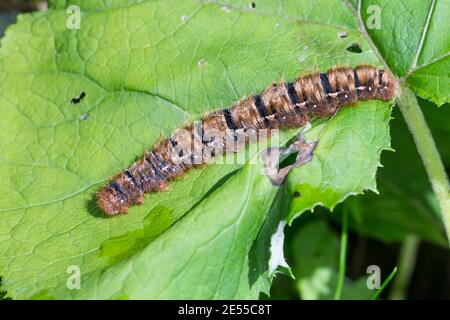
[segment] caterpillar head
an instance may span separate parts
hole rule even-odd
[[[379,81],[380,85],[378,87],[378,97],[383,100],[389,101],[394,99],[398,90],[398,83],[395,77],[390,71],[384,70],[380,76]]]
[[[96,197],[97,199],[97,204],[102,211],[108,216],[114,216],[121,213],[127,213],[128,209],[128,203],[124,200],[122,195],[115,190],[107,187],[97,193]]]

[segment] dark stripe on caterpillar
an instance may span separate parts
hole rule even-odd
[[[320,73],[320,77],[323,90],[325,94],[327,94],[331,93],[331,87],[328,79],[328,75],[325,73]]]
[[[260,95],[255,95],[253,98],[255,105],[260,116],[260,117],[264,118],[267,117],[267,113],[263,102]]]
[[[226,122],[227,127],[232,130],[234,130],[238,129],[238,127],[233,119],[229,109],[224,109],[223,112]]]
[[[153,157],[156,164],[165,175],[165,170],[168,166],[167,162],[165,161],[158,155],[153,151],[151,153]]]
[[[301,110],[300,107],[298,105],[298,101],[297,94],[295,90],[294,86],[292,82],[288,82],[286,83],[286,87],[288,94],[289,99],[291,103],[291,104],[295,106],[295,110],[298,114]]]
[[[260,95],[255,95],[253,98],[254,103],[258,113],[261,118],[263,119],[264,125],[267,129],[270,125],[268,119],[266,118],[268,115],[266,111],[266,109]]]
[[[265,128],[274,129],[293,128],[303,126],[315,117],[324,118],[332,116],[343,106],[364,100],[375,99],[387,101],[394,99],[397,88],[397,80],[388,70],[383,70],[367,65],[361,65],[354,68],[348,67],[334,68],[325,73],[315,73],[303,76],[290,83],[280,82],[269,87],[260,94],[247,97],[234,103],[231,107],[204,115],[200,122],[186,128],[187,134],[174,134],[171,138],[157,142],[152,150],[146,153],[126,170],[114,176],[108,185],[97,193],[97,203],[106,215],[111,216],[126,212],[130,206],[142,203],[144,192],[156,192],[164,189],[168,182],[198,164],[207,163],[209,157],[203,158],[204,152],[211,148],[211,155],[217,156],[225,153],[239,151],[235,145],[229,151],[224,148],[214,149],[216,145],[221,145],[233,135],[236,139],[235,133],[228,131],[243,128],[244,133]],[[210,129],[219,130],[219,139],[204,142],[203,135]],[[200,161],[193,164],[184,163],[188,158]],[[183,163],[177,164],[178,157],[183,158]],[[244,143],[251,141],[247,136]],[[200,135],[202,143],[195,143],[199,140]],[[177,157],[172,149],[176,149]]]
[[[194,124],[194,127],[196,135],[200,138],[202,144],[207,145],[210,141],[204,139],[205,137],[202,122],[198,121],[197,120]]]
[[[120,194],[124,201],[125,199],[126,201],[127,196],[126,195],[121,188],[117,182],[113,181],[110,183],[110,187],[114,190],[119,194]]]
[[[384,72],[384,70],[380,69],[378,72],[379,77],[379,81],[378,85],[382,86],[380,85],[382,85],[382,80]]]
[[[143,189],[140,183],[138,183],[138,182],[134,177],[129,171],[130,170],[125,170],[124,172],[126,176],[130,179],[133,184],[134,185],[138,187],[142,192],[143,190]]]
[[[177,154],[180,158],[183,157],[183,151],[182,149],[178,147],[178,143],[172,138],[169,139],[169,140],[173,148],[176,152]]]
[[[361,86],[359,78],[357,74],[357,73],[356,69],[353,69],[354,80],[356,91],[357,97],[359,97],[359,91],[360,91],[359,87]]]
[[[164,180],[166,177],[165,173],[163,172],[156,161],[155,162],[154,153],[152,152],[150,153],[148,153],[145,157],[145,159],[150,166],[157,178],[161,180]]]
[[[353,69],[354,79],[355,84],[355,88],[357,88],[361,86],[358,75],[357,74],[356,69]]]

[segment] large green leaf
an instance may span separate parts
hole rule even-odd
[[[330,122],[317,129],[320,133],[318,138],[319,142],[313,160],[300,169],[292,171],[287,182],[291,194],[299,193],[301,197],[293,197],[288,218],[290,222],[300,213],[317,205],[321,204],[331,209],[351,193],[353,195],[369,189],[377,193],[375,175],[379,162],[379,153],[389,145],[389,132],[388,125],[390,114],[386,109],[382,108],[379,102],[369,102],[368,107],[354,108],[348,109],[340,114],[342,122]],[[376,120],[367,122],[368,118]]]
[[[450,101],[450,75],[448,71],[450,67],[450,36],[447,30],[450,17],[450,5],[449,1],[423,0],[398,1],[382,0],[361,0],[360,5],[360,15],[367,31],[389,67],[410,86],[412,90],[420,96],[428,99],[439,105]],[[371,23],[378,12],[379,14],[379,28]]]
[[[351,198],[346,207],[352,212],[350,219],[350,227],[359,232],[386,242],[399,242],[403,240],[409,235],[414,234],[425,240],[443,246],[448,246],[438,204],[433,193],[424,168],[416,151],[414,143],[406,124],[403,120],[398,108],[394,113],[394,119],[391,123],[392,146],[397,151],[383,154],[382,159],[383,166],[377,174],[377,179],[379,194],[370,192],[361,197]],[[449,119],[444,116],[450,113],[449,108],[440,108],[436,114],[436,109],[428,105],[423,99],[421,103],[428,118],[431,128],[435,129],[438,145],[444,156],[443,159],[448,161],[448,142],[448,130],[444,124]],[[334,218],[339,221],[343,208],[339,208]]]
[[[301,8],[275,1],[250,9],[247,2],[224,4],[196,1],[144,1],[78,2],[82,8],[81,30],[66,29],[66,2],[53,1],[55,7],[47,12],[21,15],[17,24],[9,28],[0,51],[0,175],[0,274],[9,293],[16,298],[257,298],[260,291],[267,291],[271,274],[260,262],[268,260],[271,227],[261,229],[268,214],[277,218],[270,225],[276,226],[280,216],[276,204],[279,192],[264,175],[256,147],[248,150],[253,163],[230,165],[216,164],[191,172],[171,185],[170,192],[148,195],[143,206],[132,208],[129,215],[110,219],[103,219],[93,200],[94,193],[111,175],[127,166],[161,136],[168,136],[172,130],[210,110],[226,106],[243,96],[259,91],[280,78],[293,79],[300,73],[329,69],[332,65],[381,64],[363,34],[356,29],[357,23],[352,8],[337,1],[323,1],[323,6],[313,6],[315,1],[305,1]],[[320,203],[332,207],[349,195],[375,188],[375,175],[381,151],[389,146],[390,105],[380,102],[366,102],[343,110],[329,121],[316,122],[306,138],[318,142],[313,161],[291,172],[284,203],[289,203],[291,193],[299,192],[289,209],[289,220]],[[77,265],[81,271],[81,290],[66,289],[67,267]],[[323,7],[338,3],[337,9],[325,21]],[[296,134],[295,129],[279,136],[282,145]],[[79,104],[71,105],[69,101],[83,91],[87,95]],[[350,52],[346,47],[357,42],[363,53]]]

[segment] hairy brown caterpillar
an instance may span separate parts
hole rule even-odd
[[[235,103],[229,108],[216,111],[206,115],[201,120],[178,131],[171,138],[157,142],[153,148],[126,170],[112,177],[108,185],[97,193],[97,203],[107,216],[113,216],[120,213],[126,213],[129,206],[143,203],[144,193],[161,191],[167,188],[167,182],[181,175],[190,168],[204,164],[209,160],[209,156],[239,151],[240,144],[235,144],[230,148],[225,148],[226,142],[236,140],[235,132],[258,131],[262,129],[283,129],[303,126],[314,117],[324,118],[335,114],[342,106],[354,104],[358,101],[376,99],[388,101],[394,99],[398,84],[390,72],[367,65],[361,65],[354,68],[348,67],[334,68],[325,73],[315,73],[300,77],[293,82],[279,82],[267,88],[260,94],[247,97]]]

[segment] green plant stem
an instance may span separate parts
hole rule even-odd
[[[398,261],[398,274],[393,283],[392,289],[391,289],[389,294],[388,299],[393,300],[402,300],[406,299],[407,295],[407,289],[411,279],[416,263],[417,253],[420,242],[418,236],[409,236],[403,241]]]
[[[371,300],[377,300],[379,296],[385,289],[388,284],[389,284],[396,274],[398,269],[396,266],[388,277],[383,283],[379,290],[378,290],[371,296]]]
[[[450,188],[447,176],[438,151],[417,100],[415,94],[408,88],[402,85],[400,95],[397,101],[404,118],[412,134],[430,180],[434,192],[438,201],[441,210],[443,222],[445,226],[447,237],[450,242]]]
[[[347,246],[348,234],[348,210],[344,207],[343,214],[342,228],[340,244],[339,268],[338,280],[335,293],[334,299],[339,300],[341,296],[345,278],[345,273],[346,265],[345,267],[346,259]]]

